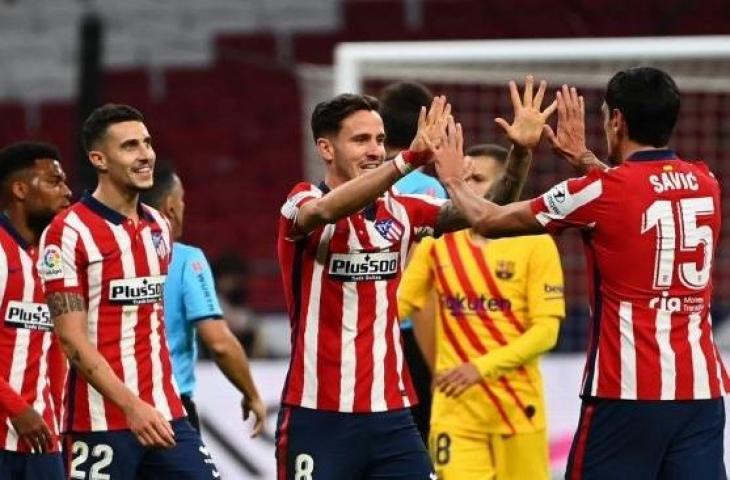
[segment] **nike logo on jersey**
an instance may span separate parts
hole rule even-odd
[[[112,280],[109,287],[109,300],[114,303],[130,305],[153,303],[162,301],[165,276],[160,276],[154,276]]]

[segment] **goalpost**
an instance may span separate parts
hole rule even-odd
[[[730,91],[730,36],[690,36],[686,37],[650,37],[628,38],[499,40],[341,43],[335,50],[335,93],[362,91],[364,82],[369,79],[389,79],[416,78],[426,82],[430,81],[477,82],[489,84],[501,84],[527,72],[540,76],[548,73],[555,82],[569,82],[585,86],[604,87],[608,75],[625,66],[649,63],[672,73],[682,89],[725,92]]]

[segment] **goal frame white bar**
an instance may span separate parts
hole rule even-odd
[[[443,74],[443,68],[460,64],[498,62],[502,64],[532,62],[536,63],[589,61],[652,60],[677,61],[693,59],[700,60],[730,60],[730,34],[707,36],[552,39],[421,41],[413,42],[348,42],[339,44],[335,49],[334,80],[335,93],[362,92],[364,80],[370,78],[392,78],[398,67],[408,68],[431,64],[438,67]],[[720,78],[702,80],[703,84],[694,87],[718,91],[730,91],[730,79],[720,74]],[[388,65],[392,68],[378,70],[377,65]],[[603,83],[607,80],[603,74]]]

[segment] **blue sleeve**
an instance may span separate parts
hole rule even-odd
[[[415,194],[428,195],[432,197],[444,199],[448,198],[446,190],[438,180],[430,176],[419,171],[414,171],[400,179],[394,186],[399,193],[404,194]]]
[[[446,199],[448,199],[448,195],[445,189],[441,183],[437,181],[436,183],[435,181],[434,189],[436,193],[434,196],[437,198]]]
[[[191,250],[185,262],[182,275],[182,296],[185,307],[185,320],[190,323],[209,318],[222,318],[222,312],[217,297],[211,269],[201,249],[196,248]]]

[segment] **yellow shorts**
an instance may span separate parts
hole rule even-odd
[[[470,436],[457,434],[437,425],[431,425],[429,441],[429,449],[439,480],[550,480],[547,432],[545,431],[508,436],[500,434],[489,434],[477,436]]]

